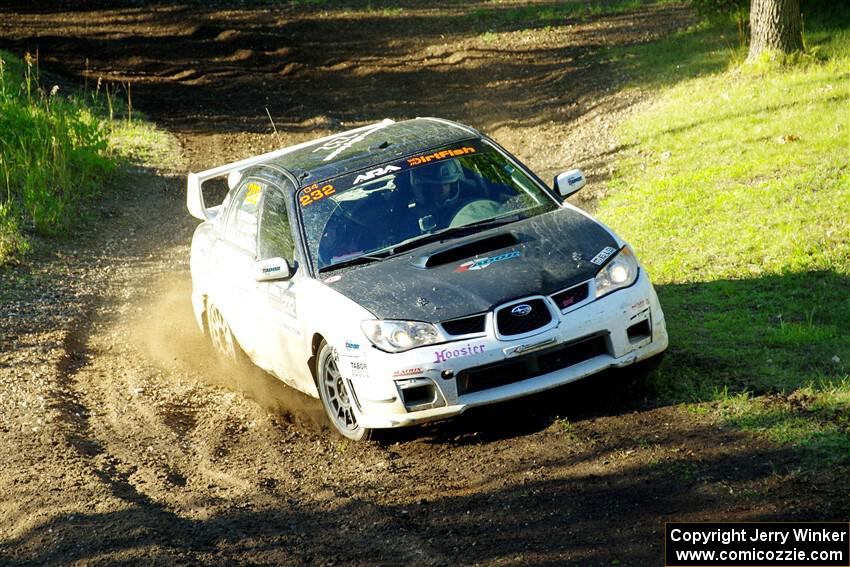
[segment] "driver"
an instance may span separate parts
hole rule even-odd
[[[319,252],[320,268],[354,257],[362,253],[362,248],[358,246],[355,231],[351,223],[346,223],[342,216],[332,216],[328,221],[323,231],[319,246]]]
[[[461,187],[461,182],[463,175],[461,167],[456,159],[451,158],[439,162],[418,167],[411,171],[412,186],[416,213],[420,220],[429,215],[433,218],[434,228],[442,228],[448,226],[463,203]]]

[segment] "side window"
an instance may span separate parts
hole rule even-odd
[[[253,180],[244,184],[235,195],[225,229],[225,238],[229,241],[256,256],[259,205],[262,194],[266,187],[264,183]]]
[[[270,188],[266,192],[261,216],[259,242],[260,248],[260,259],[266,259],[276,257],[283,257],[292,263],[294,256],[294,243],[286,206],[284,192]]]

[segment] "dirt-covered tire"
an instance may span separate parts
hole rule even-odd
[[[370,439],[373,433],[372,429],[361,427],[358,423],[352,406],[353,402],[345,379],[339,369],[337,355],[334,349],[323,340],[319,347],[316,362],[316,371],[317,385],[321,401],[328,417],[335,430],[344,437],[357,441],[362,441]]]
[[[245,362],[245,356],[222,313],[214,304],[209,304],[207,308],[207,325],[209,337],[213,348],[217,356],[227,363],[234,364],[241,364]]]

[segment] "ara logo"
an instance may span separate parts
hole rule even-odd
[[[393,172],[402,170],[401,168],[393,165],[389,165],[385,167],[380,167],[359,175],[354,179],[353,186],[364,181],[368,181],[380,176],[386,175]]]
[[[490,257],[481,258],[476,260],[466,262],[458,266],[455,270],[457,272],[464,272],[474,270],[480,270],[485,268],[494,263],[509,259],[516,258],[521,256],[521,252],[516,250],[501,255]]]

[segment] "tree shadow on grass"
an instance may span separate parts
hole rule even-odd
[[[711,401],[731,422],[748,430],[765,432],[773,439],[793,446],[815,466],[828,466],[836,462],[850,462],[850,429],[845,416],[850,415],[850,337],[846,331],[850,312],[847,290],[850,286],[850,276],[830,271],[813,271],[749,279],[657,286],[666,313],[671,345],[664,363],[648,382],[657,399],[672,402]]]

